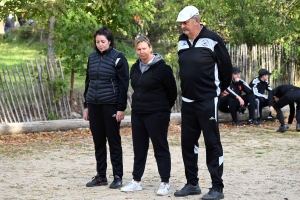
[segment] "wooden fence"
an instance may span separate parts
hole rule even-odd
[[[232,61],[233,65],[238,66],[241,70],[242,77],[245,81],[249,83],[252,79],[258,76],[259,69],[264,68],[273,73],[272,74],[269,79],[270,83],[273,88],[283,84],[291,84],[300,86],[299,83],[299,67],[300,63],[297,63],[294,53],[294,47],[288,51],[283,49],[280,45],[260,46],[255,46],[249,47],[245,44],[237,46],[228,44],[227,48],[229,51]],[[288,54],[290,58],[286,58]]]
[[[0,73],[0,90],[1,94],[0,101],[0,123],[18,122],[41,121],[53,119],[64,119],[73,118],[69,102],[68,92],[64,89],[57,87],[60,83],[64,82],[64,77],[62,67],[60,61],[53,65],[49,64],[46,60],[42,60],[28,63],[24,66],[3,69]],[[285,55],[293,55],[293,52],[285,52],[281,47],[276,45],[270,46],[254,46],[250,48],[245,45],[235,46],[237,45],[227,45],[232,61],[233,65],[238,66],[242,71],[242,78],[249,83],[253,78],[257,77],[257,73],[259,69],[264,68],[274,73],[270,77],[271,86],[275,87],[282,84],[291,84],[298,85],[299,78],[299,63],[291,56],[291,59],[287,59]],[[74,94],[74,103],[72,106],[74,110],[74,106],[78,114],[82,114],[83,110],[83,88],[79,88],[77,93]],[[179,74],[178,68],[173,68],[177,83],[178,95],[174,106],[171,112],[180,112],[181,106],[181,98]],[[128,111],[130,109],[132,89],[129,87],[128,98]]]
[[[53,65],[49,64],[46,60],[37,61],[37,59],[34,64],[32,61],[24,66],[3,69],[0,73],[0,90],[1,94],[0,101],[0,119],[1,123],[25,122],[34,121],[41,121],[53,119],[63,119],[70,118],[71,111],[67,91],[63,90],[59,87],[57,87],[58,83],[64,82],[63,70],[60,62]]]

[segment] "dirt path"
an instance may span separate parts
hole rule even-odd
[[[0,137],[0,199],[6,200],[11,199],[70,199],[74,200],[105,199],[163,199],[167,197],[158,197],[155,193],[158,188],[160,181],[155,160],[153,156],[153,149],[150,148],[145,173],[142,180],[143,191],[133,193],[124,193],[117,190],[112,190],[105,186],[92,188],[85,187],[86,183],[95,175],[95,163],[92,139],[89,132],[85,130],[68,132],[29,134],[24,134]],[[295,127],[291,126],[290,131],[283,134],[274,132],[274,124],[269,124],[259,127],[234,128],[225,124],[221,125],[221,135],[224,151],[224,189],[225,199],[238,199],[295,200],[300,199],[300,144],[300,134],[294,131]],[[167,199],[176,199],[173,194],[185,184],[185,179],[180,146],[180,126],[170,126],[169,142],[172,159],[171,186],[171,192]],[[210,186],[210,179],[205,162],[205,151],[202,137],[201,136],[199,152],[199,175],[202,194],[193,196],[183,197],[178,199],[200,199],[203,194],[207,193]],[[122,136],[124,156],[124,184],[131,179],[133,156],[130,129],[122,129]],[[109,160],[107,175],[112,173],[111,166]],[[109,184],[113,179],[108,177]]]

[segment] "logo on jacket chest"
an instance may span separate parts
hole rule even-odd
[[[237,89],[241,91],[242,90],[242,86],[240,84]],[[233,87],[230,89],[234,91],[236,89]]]

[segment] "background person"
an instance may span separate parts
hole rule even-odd
[[[107,159],[106,140],[108,140],[110,155],[113,171],[114,180],[109,187],[113,189],[122,187],[123,166],[120,130],[120,123],[124,118],[124,111],[127,105],[127,93],[129,81],[128,68],[128,64],[127,60],[122,53],[114,48],[114,37],[111,31],[104,26],[94,33],[95,50],[89,55],[86,76],[84,96],[85,100],[84,107],[84,119],[89,121],[94,143],[95,151],[97,175],[91,181],[86,184],[87,187],[99,186],[108,184],[106,176],[107,164]]]
[[[4,32],[6,33],[11,29],[14,27],[15,19],[12,13],[13,12],[9,12],[8,16],[5,18],[4,23]]]
[[[255,112],[255,98],[251,88],[250,87],[244,80],[240,78],[240,72],[241,72],[238,67],[233,67],[232,76],[232,80],[230,85],[227,89],[229,95],[226,96],[221,98],[220,101],[219,110],[223,112],[230,112],[230,113],[232,117],[232,125],[237,126],[245,126],[238,119],[237,115],[237,111],[241,110],[241,108],[248,107],[249,113],[249,119],[247,120],[247,124],[250,125],[259,125],[254,118]],[[244,92],[247,94],[242,95],[242,92]]]
[[[263,122],[262,115],[262,111],[263,107],[270,106],[271,106],[273,101],[272,92],[272,88],[269,83],[268,81],[269,77],[271,74],[268,70],[264,69],[260,69],[258,73],[259,76],[253,79],[249,84],[252,89],[255,96],[255,98],[257,109],[257,120],[259,124],[262,124]],[[267,119],[273,121],[275,120],[273,116],[271,115],[271,111]],[[268,95],[264,93],[267,91],[268,93]]]
[[[157,195],[166,195],[169,193],[170,187],[169,181],[171,168],[171,161],[167,137],[168,133],[168,128],[170,120],[170,113],[177,96],[177,89],[175,79],[171,67],[167,65],[161,55],[152,53],[152,47],[148,38],[143,35],[141,35],[136,38],[135,44],[136,54],[140,57],[133,65],[130,72],[131,85],[134,91],[132,98],[132,111],[131,116],[134,157],[133,172],[132,171],[133,179],[127,185],[121,188],[121,191],[126,192],[142,190],[141,181],[145,168],[149,145],[149,138],[151,139],[153,146],[155,159],[156,159],[158,170],[161,180],[160,186],[157,192]]]
[[[281,125],[277,131],[278,132],[284,132],[287,130],[287,126],[284,122],[284,117],[282,113],[281,108],[289,104],[290,109],[290,113],[288,119],[288,124],[292,124],[294,116],[295,116],[295,107],[294,103],[296,103],[297,104],[296,117],[297,122],[296,129],[298,131],[300,131],[300,108],[298,105],[300,105],[300,88],[292,85],[281,85],[272,90],[272,93],[274,97],[275,102],[273,106],[270,106],[270,111],[274,114],[275,114],[274,110],[276,111],[277,115],[277,117]]]
[[[198,141],[202,130],[203,133],[206,151],[206,163],[212,179],[212,187],[207,194],[202,197],[203,200],[224,198],[223,191],[224,186],[222,178],[223,170],[223,151],[220,137],[218,119],[218,113],[219,95],[224,94],[226,89],[230,85],[232,74],[232,65],[230,57],[222,39],[215,33],[200,24],[200,17],[198,9],[193,6],[187,6],[180,11],[176,21],[180,23],[183,33],[180,35],[178,43],[178,60],[180,68],[180,74],[182,95],[181,126],[181,145],[187,183],[182,189],[174,193],[175,196],[184,196],[196,194],[200,194],[201,192],[198,182],[198,153],[199,145]]]

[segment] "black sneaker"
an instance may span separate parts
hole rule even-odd
[[[280,126],[278,130],[276,131],[279,132],[283,132],[287,131],[287,128],[285,124],[284,126]]]
[[[180,190],[175,192],[174,195],[174,196],[179,197],[190,195],[194,195],[201,194],[201,190],[199,186],[199,184],[198,184],[195,186],[194,186],[191,184],[185,184],[185,186]]]
[[[257,121],[259,125],[263,124],[263,120],[260,116],[258,119],[257,117]]]
[[[244,127],[245,125],[238,121],[234,122],[233,120],[232,124],[233,126]]]
[[[247,125],[254,125],[258,126],[261,125],[257,122],[256,121],[256,120],[249,119],[247,122]]]
[[[117,175],[114,176],[114,181],[110,184],[109,188],[114,189],[120,188],[122,185],[122,179]]]
[[[86,184],[86,187],[92,187],[106,185],[108,184],[107,179],[108,178],[101,178],[99,174],[98,174],[94,177],[93,177],[92,181],[91,181]]]
[[[210,188],[208,193],[203,196],[202,199],[203,200],[216,200],[223,199],[224,197],[224,196],[223,192],[221,192],[213,188]]]
[[[297,124],[296,127],[296,131],[300,131],[300,124]]]

